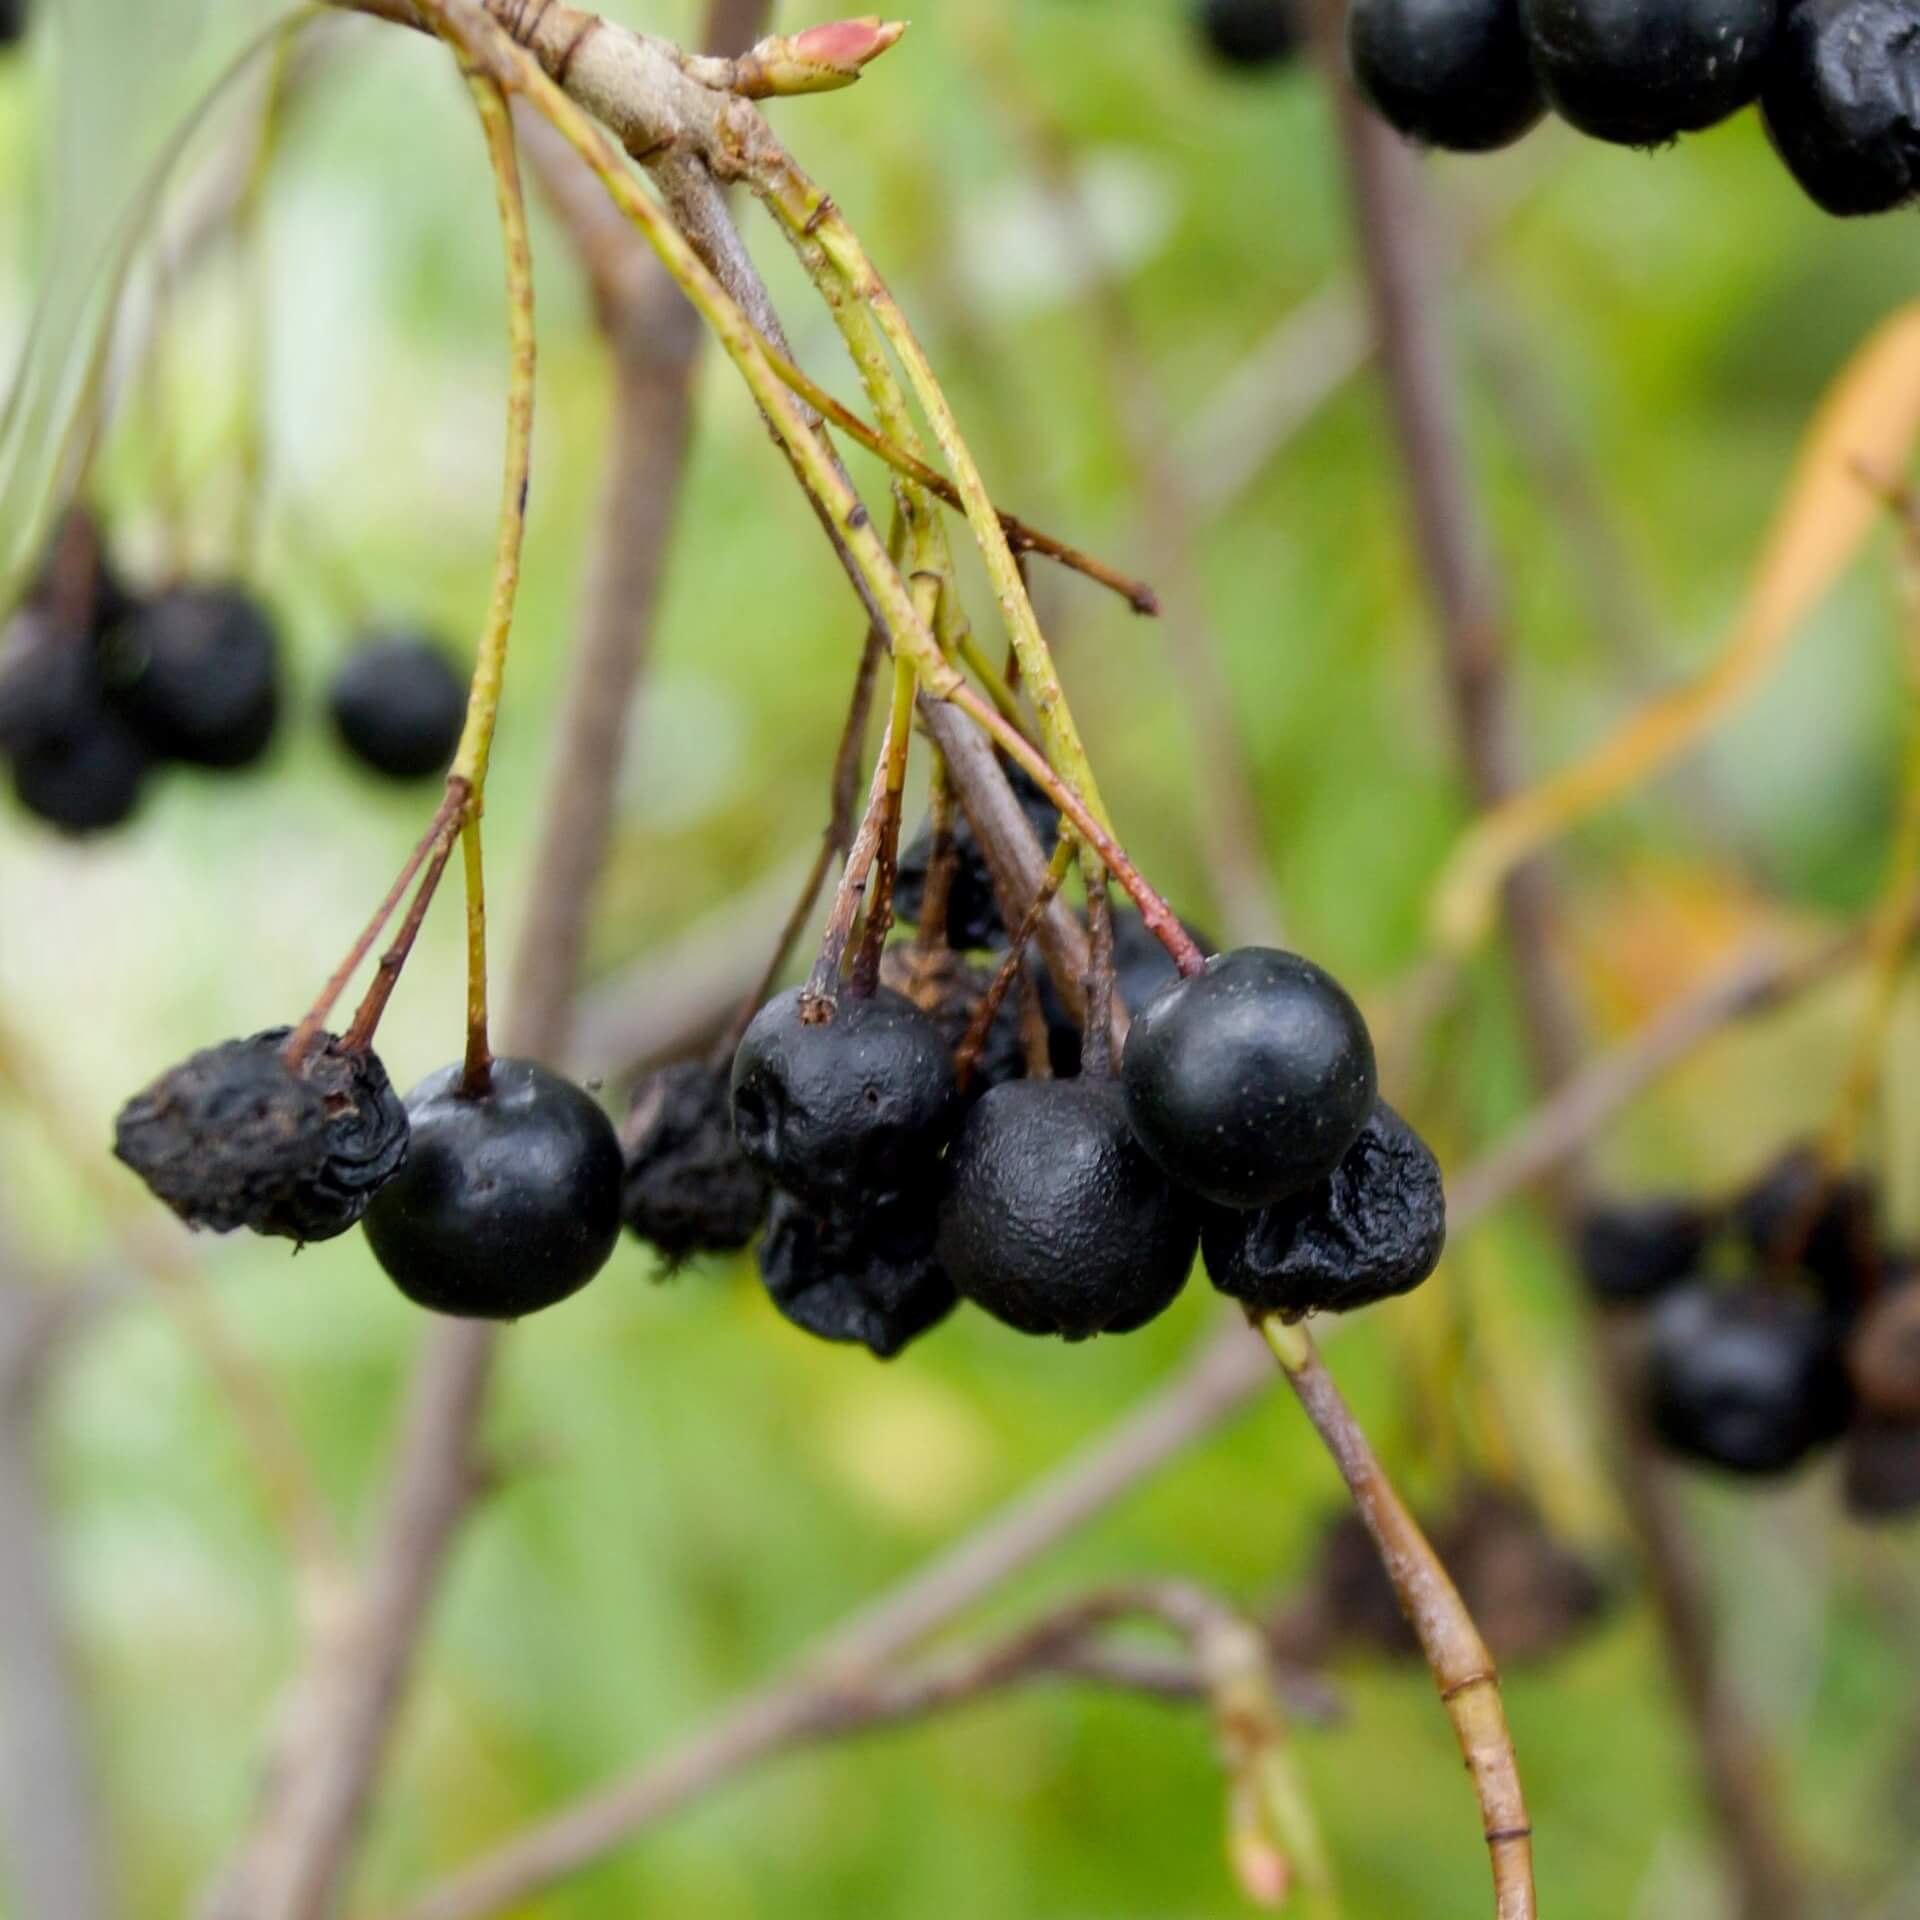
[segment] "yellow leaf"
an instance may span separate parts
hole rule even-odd
[[[1863,475],[1899,476],[1920,437],[1920,303],[1914,301],[1880,323],[1833,382],[1807,429],[1733,633],[1706,673],[1640,708],[1587,756],[1491,809],[1463,837],[1443,869],[1434,897],[1433,922],[1440,943],[1457,951],[1475,943],[1490,925],[1501,885],[1514,868],[1549,842],[1692,747],[1775,667],[1800,623],[1856,554],[1884,507]]]

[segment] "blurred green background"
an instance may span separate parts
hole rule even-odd
[[[1215,1313],[1203,1284],[1142,1335],[1077,1349],[1027,1342],[968,1312],[891,1366],[805,1340],[772,1314],[744,1261],[662,1277],[632,1242],[597,1286],[511,1335],[487,1436],[509,1471],[461,1545],[377,1809],[359,1898],[395,1897],[678,1736],[1091,1436],[1175,1366]],[[102,1145],[124,1094],[194,1046],[296,1017],[387,882],[427,806],[361,785],[324,735],[318,692],[365,609],[477,631],[491,546],[503,360],[497,229],[469,107],[435,49],[369,23],[328,23],[333,52],[289,127],[266,205],[268,528],[259,578],[292,639],[299,711],[273,764],[245,783],[165,779],[130,832],[75,847],[0,802],[0,1005],[87,1139]],[[1517,715],[1531,765],[1559,764],[1638,697],[1705,661],[1726,629],[1806,415],[1849,350],[1913,285],[1912,221],[1837,225],[1806,206],[1747,117],[1663,154],[1611,151],[1547,126],[1506,156],[1430,169],[1449,226],[1474,232],[1447,311],[1513,618]],[[1348,271],[1345,205],[1325,98],[1308,73],[1240,79],[1209,65],[1174,0],[927,0],[902,46],[853,92],[778,106],[777,123],[854,220],[924,332],[1000,498],[1100,552],[1146,568],[1140,491],[1078,286],[984,26],[1004,22],[1011,70],[1067,138],[1184,467],[1217,470],[1224,384],[1290,310]],[[1221,1779],[1201,1715],[1055,1687],[775,1764],[536,1902],[522,1920],[670,1913],[1159,1920],[1243,1911],[1221,1856]],[[1232,692],[1290,940],[1338,971],[1382,1018],[1423,949],[1427,889],[1466,816],[1380,397],[1366,375],[1345,382],[1197,532],[1197,579]],[[293,1581],[246,1443],[177,1320],[140,1293],[63,1365],[40,1426],[66,1596],[129,1914],[183,1913],[250,1807],[265,1720],[301,1640]],[[1341,1330],[1330,1359],[1405,1486],[1442,1503],[1463,1473],[1519,1472],[1556,1525],[1626,1581],[1624,1603],[1566,1654],[1508,1677],[1547,1910],[1563,1920],[1702,1920],[1722,1910],[1689,1756],[1596,1456],[1578,1319],[1551,1241],[1519,1206],[1457,1244],[1427,1292]],[[851,597],[736,381],[713,361],[590,962],[597,989],[811,850],[859,629]],[[1559,950],[1599,1047],[1754,936],[1862,911],[1879,883],[1894,787],[1901,685],[1891,569],[1881,542],[1707,753],[1573,842]],[[1725,1612],[1725,1677],[1784,1744],[1809,1855],[1886,1915],[1919,1914],[1915,1542],[1844,1521],[1825,1465],[1780,1489],[1686,1489]],[[527,576],[488,822],[499,927],[515,929],[600,469],[608,375],[572,260],[542,208],[536,233],[543,357]],[[197,1244],[222,1316],[278,1392],[355,1540],[375,1511],[404,1377],[425,1331],[353,1237],[291,1258],[275,1243]],[[1113,1577],[1179,1572],[1255,1605],[1299,1583],[1338,1487],[1291,1402],[1277,1393],[1014,1584],[976,1626]],[[1300,1741],[1352,1920],[1484,1915],[1486,1860],[1452,1742],[1423,1670],[1355,1660],[1336,1669],[1346,1720]],[[166,566],[171,466],[195,564],[224,568],[249,275],[219,252],[173,293],[156,361],[107,442],[95,492],[136,578]],[[1192,793],[1199,738],[1162,630],[1073,578],[1048,577],[1044,604],[1123,839],[1185,913],[1221,927]],[[1857,1001],[1848,987],[1712,1045],[1605,1135],[1601,1164],[1619,1180],[1724,1186],[1824,1115]],[[1491,960],[1391,1085],[1457,1169],[1526,1110],[1506,977]],[[96,1269],[113,1244],[40,1113],[0,1100],[0,1199],[44,1272]],[[459,913],[444,903],[382,1028],[382,1054],[404,1087],[459,1046]],[[33,257],[31,148],[42,60],[0,77],[5,257]],[[1913,1009],[1903,1003],[1874,1149],[1897,1225],[1914,1225]],[[849,395],[831,335],[764,220],[745,210],[803,361]],[[615,0],[627,23],[684,37],[692,5]],[[0,311],[17,335],[33,281],[16,263]]]

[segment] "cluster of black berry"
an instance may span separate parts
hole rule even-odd
[[[1810,199],[1834,215],[1868,214],[1897,208],[1920,192],[1920,11],[1911,0],[1351,0],[1346,41],[1354,81],[1378,112],[1403,135],[1427,145],[1474,153],[1504,146],[1524,135],[1550,109],[1591,138],[1636,147],[1655,147],[1716,124],[1756,101],[1775,150]]]
[[[0,637],[0,742],[16,796],[27,812],[72,834],[94,833],[119,826],[132,817],[154,770],[168,763],[220,774],[257,765],[274,742],[285,700],[281,641],[273,618],[255,596],[231,583],[171,586],[144,597],[129,590],[112,564],[94,520],[78,512],[66,515],[38,583]],[[441,647],[414,633],[373,633],[355,642],[327,692],[336,737],[361,765],[388,778],[409,780],[445,774],[465,720],[467,688]]]
[[[1202,1249],[1215,1284],[1256,1312],[1346,1310],[1412,1288],[1433,1270],[1445,1235],[1439,1168],[1412,1130],[1376,1096],[1373,1046],[1358,1008],[1330,976],[1294,954],[1247,948],[1214,957],[1200,974],[1182,980],[1138,916],[1118,915],[1116,983],[1138,1006],[1117,1077],[1105,1044],[1090,1049],[1058,1003],[1049,1015],[1034,982],[991,1023],[963,1081],[954,1058],[990,978],[952,950],[895,946],[873,990],[793,988],[759,1009],[726,1070],[697,1064],[670,1069],[642,1086],[628,1130],[627,1221],[671,1257],[742,1246],[760,1229],[759,1272],[779,1311],[809,1332],[891,1356],[967,1299],[1019,1331],[1078,1339],[1140,1328],[1173,1302]],[[945,894],[951,938],[987,950],[1008,943],[983,861],[962,828]],[[908,916],[922,912],[936,855],[925,835],[901,856],[899,903]],[[1034,791],[1023,792],[1048,837],[1058,821]]]
[[[1582,1264],[1588,1286],[1604,1307],[1644,1312],[1643,1390],[1649,1430],[1675,1454],[1743,1475],[1783,1474],[1832,1442],[1845,1440],[1844,1489],[1849,1508],[1862,1517],[1890,1516],[1920,1508],[1920,1292],[1912,1263],[1886,1248],[1877,1224],[1874,1189],[1863,1177],[1828,1177],[1814,1152],[1795,1148],[1732,1199],[1709,1204],[1674,1196],[1594,1206],[1582,1226]]]

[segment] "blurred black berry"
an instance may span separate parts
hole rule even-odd
[[[1762,118],[1775,149],[1801,188],[1821,209],[1836,215],[1863,215],[1895,209],[1920,194],[1920,13],[1910,0],[1795,0],[1784,8],[1779,35],[1762,94]]]
[[[1863,1178],[1850,1175],[1829,1178],[1812,1148],[1795,1146],[1776,1159],[1734,1204],[1734,1224],[1760,1265],[1769,1270],[1800,1270],[1812,1277],[1830,1306],[1843,1316],[1851,1313],[1874,1284],[1879,1268],[1873,1187]]]
[[[155,598],[121,624],[114,634],[114,694],[119,707],[160,757],[215,770],[238,770],[259,761],[273,741],[281,704],[280,641],[272,618],[258,601],[237,586],[178,587]]]
[[[820,1211],[789,1193],[776,1192],[757,1256],[763,1284],[778,1310],[788,1321],[821,1339],[863,1345],[878,1358],[890,1358],[946,1317],[956,1303],[956,1293],[934,1254],[931,1207],[923,1201],[886,1207],[850,1207]]]
[[[1842,1450],[1842,1494],[1848,1512],[1858,1519],[1871,1522],[1898,1519],[1920,1508],[1920,1423],[1863,1415],[1848,1430]]]
[[[1295,0],[1201,0],[1196,11],[1196,22],[1204,44],[1218,60],[1231,67],[1254,69],[1273,67],[1290,59],[1299,48],[1301,36],[1294,11]]]
[[[767,1217],[769,1184],[743,1153],[733,1130],[728,1070],[699,1060],[675,1063],[646,1076],[634,1090],[629,1116],[620,1134],[625,1164],[622,1212],[627,1227],[677,1266],[695,1254],[737,1251],[748,1245]]]
[[[348,751],[371,770],[394,780],[426,779],[444,774],[452,761],[465,723],[469,687],[440,646],[423,634],[395,633],[364,636],[335,674],[328,692],[329,710],[336,732]]]
[[[1870,1412],[1893,1420],[1920,1420],[1920,1284],[1906,1278],[1877,1297],[1850,1332],[1847,1345],[1847,1366],[1863,1407]]]
[[[1261,1210],[1209,1209],[1201,1238],[1208,1272],[1216,1287],[1257,1311],[1296,1316],[1319,1311],[1349,1311],[1411,1290],[1432,1274],[1445,1244],[1445,1197],[1439,1166],[1421,1138],[1382,1100],[1332,1174],[1313,1188]]]
[[[1712,1212],[1694,1201],[1678,1196],[1654,1196],[1639,1199],[1591,1201],[1578,1224],[1578,1258],[1581,1274],[1592,1297],[1605,1305],[1644,1303],[1694,1274],[1704,1257],[1714,1223]]]
[[[1494,150],[1518,140],[1542,118],[1547,107],[1521,22],[1519,0],[1352,0],[1345,23],[1348,61],[1356,87],[1382,117],[1402,135],[1422,145],[1465,152]]]

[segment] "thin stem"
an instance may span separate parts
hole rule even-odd
[[[469,811],[461,833],[466,894],[467,997],[466,1038],[461,1087],[464,1098],[481,1099],[490,1092],[493,1058],[488,1032],[487,947],[484,866],[480,815]]]
[[[1342,1475],[1422,1648],[1461,1747],[1478,1802],[1492,1869],[1497,1920],[1533,1920],[1537,1912],[1532,1868],[1531,1829],[1494,1663],[1457,1590],[1412,1516],[1393,1488],[1304,1328],[1270,1314],[1260,1318],[1258,1327]]]
[[[955,826],[957,804],[944,757],[935,750],[929,782],[929,852],[915,946],[923,953],[930,953],[948,946],[948,921],[952,884],[957,865]]]
[[[964,1092],[1007,994],[1023,974],[1028,946],[1074,863],[1075,843],[1070,836],[1062,834],[1041,887],[1013,933],[1009,947],[955,1054],[956,1077]]]
[[[892,733],[890,725],[870,787],[867,808],[851,846],[822,939],[820,950],[805,990],[804,999],[812,1003],[829,1002],[837,996],[846,951],[879,845],[886,802],[886,780]]]
[[[458,817],[451,815],[437,824],[428,864],[395,940],[384,955],[341,1043],[343,1050],[357,1051],[369,1048],[434,897],[460,831]]]
[[[896,660],[894,694],[882,764],[884,791],[875,855],[875,876],[866,924],[852,975],[855,994],[869,998],[877,987],[881,957],[892,921],[905,778],[908,764],[917,681],[911,663],[903,658]],[[930,589],[938,591],[938,582],[928,582]]]

